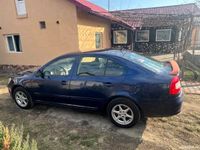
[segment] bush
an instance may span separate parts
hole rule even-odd
[[[24,139],[23,126],[20,128],[16,128],[14,124],[11,128],[11,129],[5,126],[0,122],[0,150],[38,150],[36,141],[34,140],[30,141],[30,138],[28,134]]]

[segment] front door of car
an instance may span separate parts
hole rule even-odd
[[[80,62],[77,68],[79,68],[75,71],[70,84],[70,94],[72,98],[72,102],[78,105],[80,105],[92,107],[101,107],[106,101],[110,95],[115,94],[112,92],[116,92],[120,88],[123,78],[124,80],[124,76],[125,68],[120,65],[112,60],[108,59],[104,57],[86,56],[80,58]]]
[[[74,66],[76,58],[74,57],[68,57],[64,58],[60,58],[55,60],[41,69],[42,75],[43,76],[37,76],[35,80],[34,81],[37,86],[33,89],[34,91],[34,95],[35,99],[47,102],[60,103],[68,103],[70,102],[69,91],[69,87],[70,81]]]

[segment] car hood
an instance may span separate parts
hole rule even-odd
[[[38,68],[35,67],[35,68],[28,69],[17,73],[16,75],[19,76],[29,75],[35,72]]]

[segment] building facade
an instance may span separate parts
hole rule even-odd
[[[87,1],[83,0],[13,0],[0,0],[0,6],[1,10],[0,17],[0,65],[24,65],[39,66],[60,55],[75,52],[82,52],[92,50],[111,48],[111,23],[120,23],[120,21],[115,18],[105,10]],[[102,11],[107,13],[99,13]]]
[[[115,33],[118,29],[119,31],[128,38],[124,38],[124,45],[116,44],[118,43],[113,43],[112,47],[127,47],[135,51],[148,54],[161,54],[172,53],[176,51],[181,51],[183,48],[185,40],[190,41],[190,46],[194,46],[200,43],[200,38],[199,25],[194,25],[194,17],[199,15],[200,10],[198,6],[192,3],[191,4],[187,4],[171,6],[159,7],[147,8],[124,10],[114,11],[110,12],[115,16],[120,18],[130,24],[135,30],[128,30],[124,29],[119,26],[113,26],[113,30]],[[191,31],[188,31],[188,28],[191,28]]]

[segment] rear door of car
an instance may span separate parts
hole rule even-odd
[[[115,92],[121,88],[124,77],[126,71],[125,67],[117,62],[117,60],[113,60],[113,59],[102,56],[91,55],[88,55],[80,57],[80,63],[78,63],[76,68],[77,68],[72,77],[70,84],[70,94],[73,103],[79,105],[92,107],[94,108],[103,106],[111,95]]]

